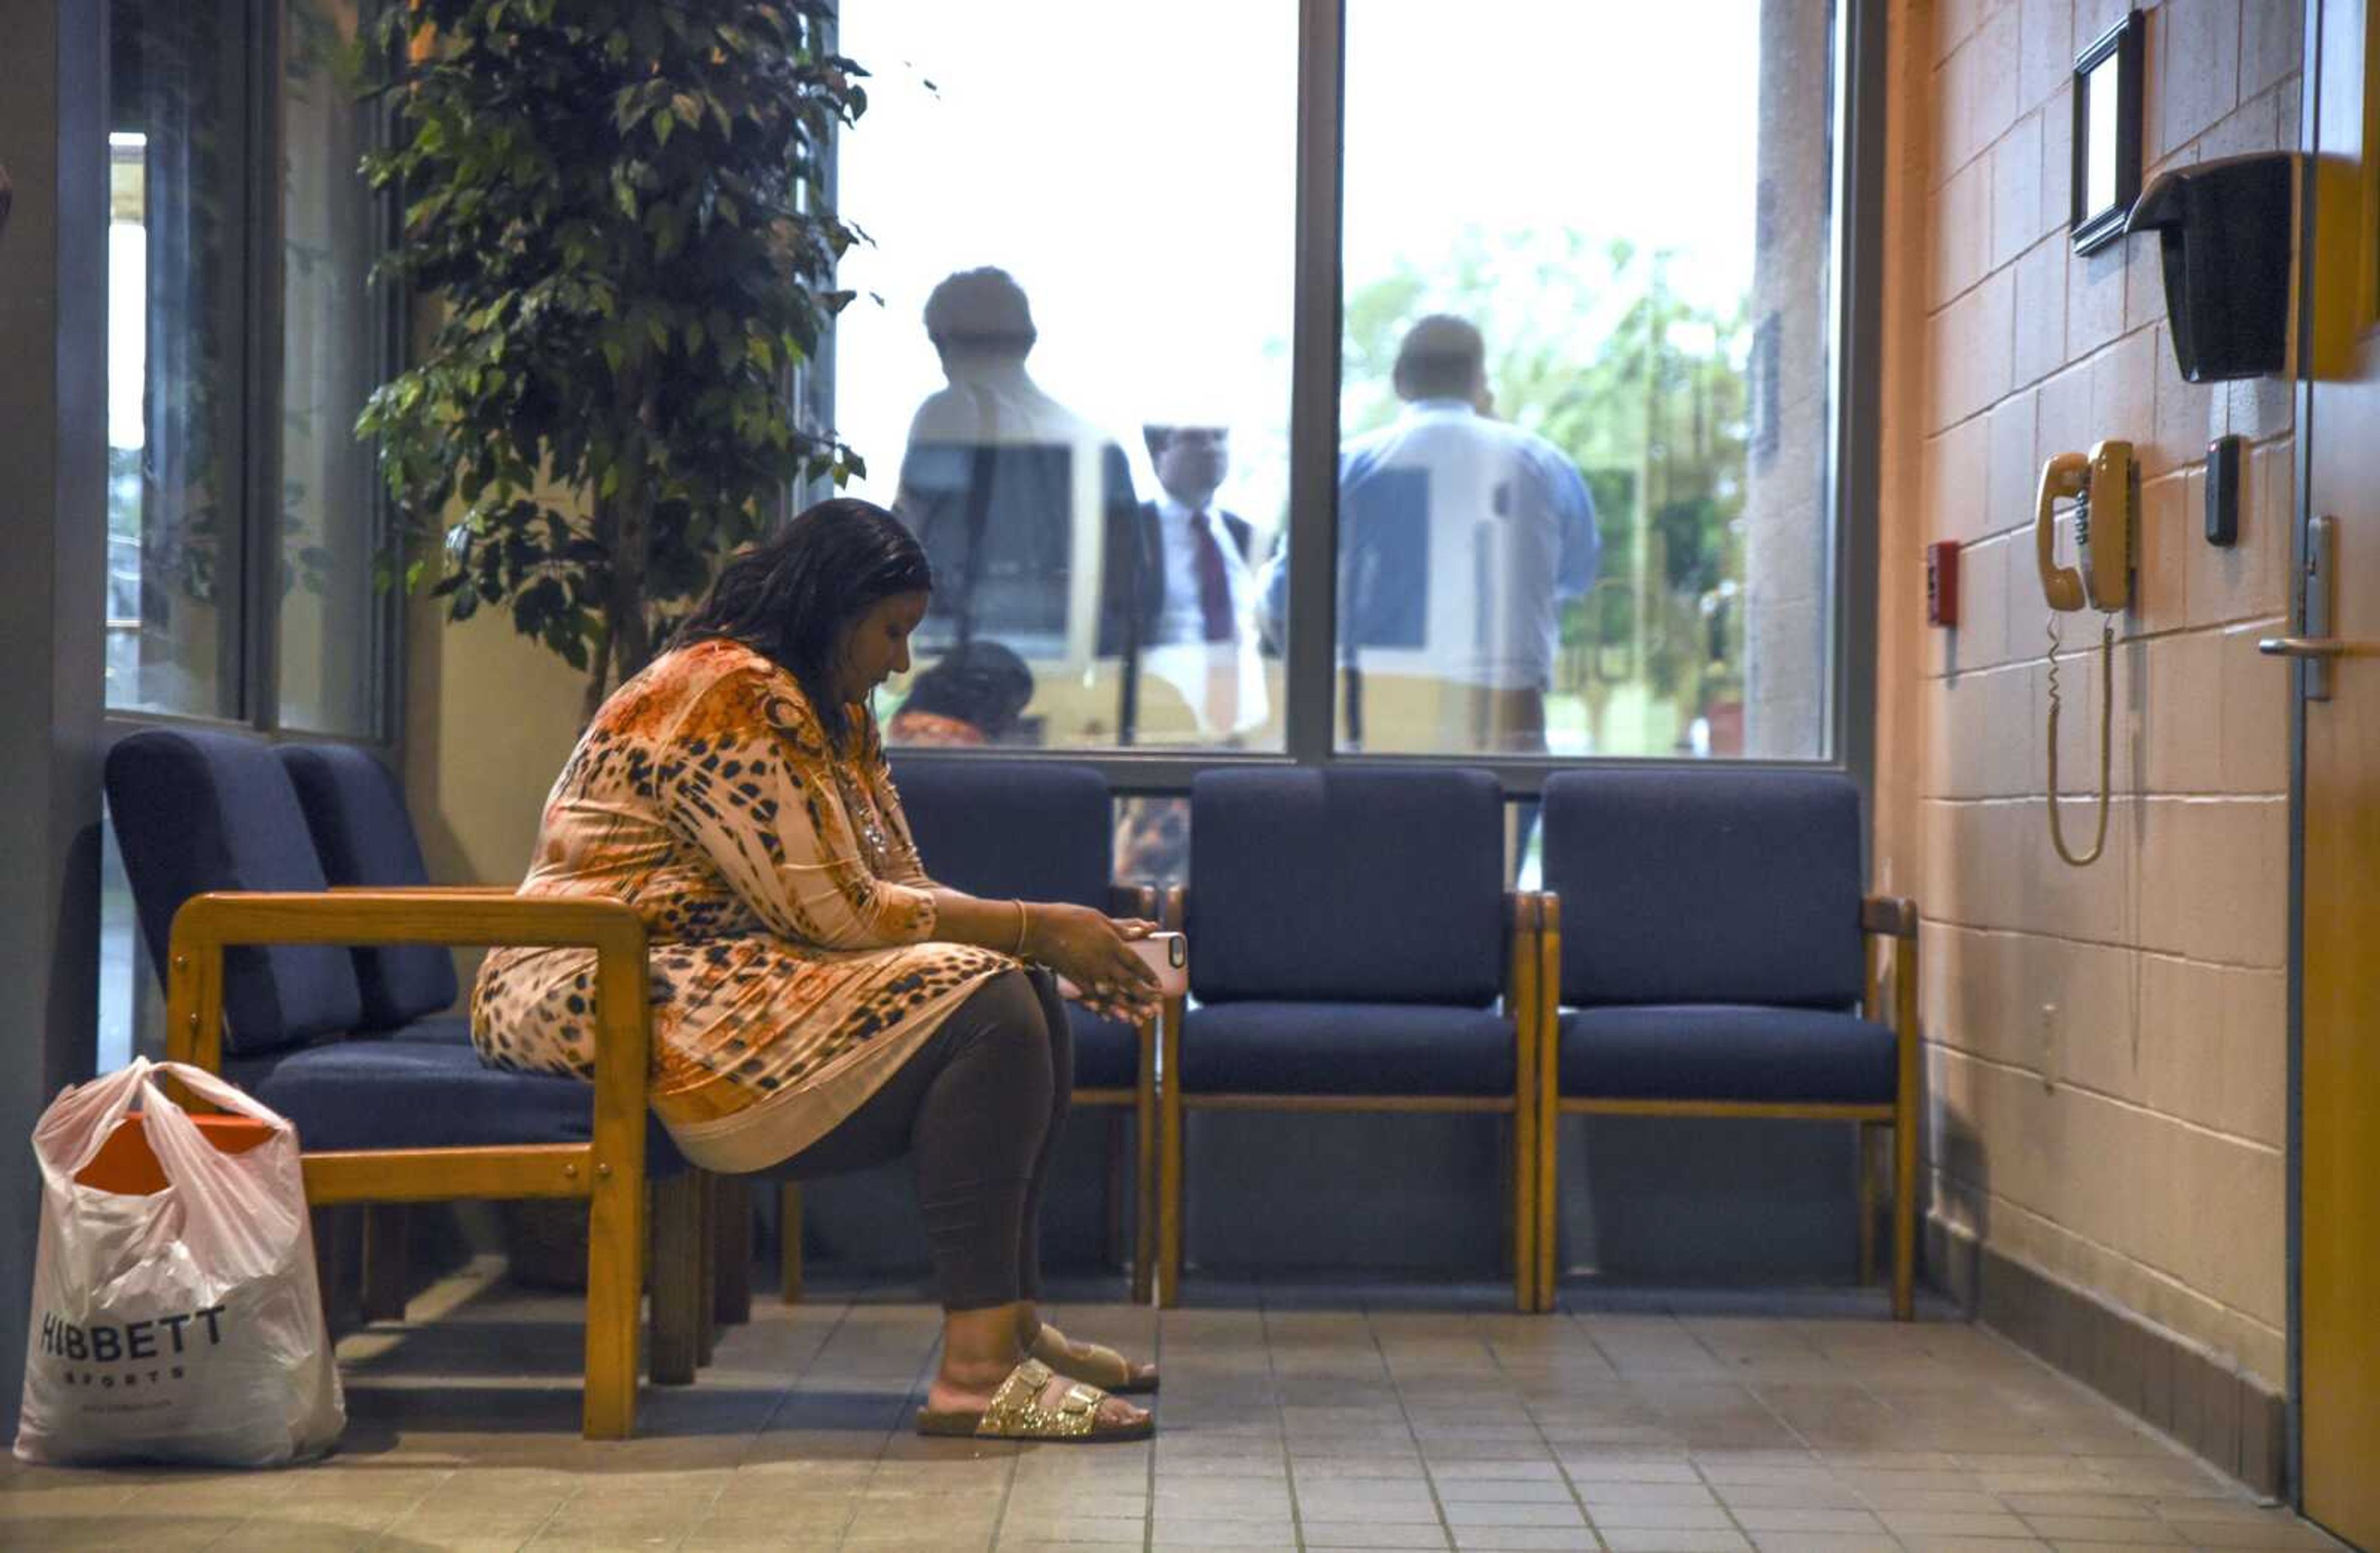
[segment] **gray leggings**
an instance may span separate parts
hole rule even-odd
[[[1070,1102],[1074,1068],[1071,1026],[1050,972],[1004,972],[978,987],[868,1100],[832,1131],[769,1173],[798,1180],[845,1173],[910,1156],[941,1303],[949,1311],[979,1309],[1039,1297],[1038,1207],[1049,1160]]]

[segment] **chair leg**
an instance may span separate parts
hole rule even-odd
[[[781,1280],[781,1299],[787,1304],[799,1304],[804,1296],[803,1206],[800,1184],[793,1182],[781,1183],[779,1195],[779,1219]]]
[[[1539,1312],[1551,1312],[1556,1308],[1559,1273],[1559,1161],[1560,1115],[1556,1098],[1548,1090],[1538,1095],[1538,1122],[1534,1141],[1536,1158],[1536,1226],[1532,1247],[1536,1259],[1536,1303]]]
[[[1516,1110],[1511,1121],[1512,1150],[1509,1169],[1513,1183],[1507,1230],[1513,1245],[1512,1270],[1516,1311],[1526,1315],[1539,1308],[1536,1280],[1537,1270],[1535,1245],[1536,1153],[1535,1147],[1534,1089],[1516,1098]]]
[[[407,1219],[406,1204],[371,1204],[363,1209],[361,1302],[364,1321],[401,1321],[405,1316],[407,1290]]]
[[[310,1226],[314,1250],[318,1289],[322,1301],[326,1329],[333,1337],[365,1318],[355,1243],[357,1220],[364,1209],[357,1204],[310,1207]]]
[[[648,1239],[647,1184],[640,1169],[631,1171],[599,1171],[592,1185],[589,1216],[583,1433],[586,1438],[626,1438],[633,1433],[637,1410],[641,1307]],[[598,1137],[604,1124],[599,1110]]]
[[[1895,1320],[1913,1320],[1913,1290],[1916,1203],[1916,1129],[1911,1109],[1905,1107],[1895,1125],[1894,1228],[1892,1308]]]
[[[1854,1146],[1855,1196],[1857,1216],[1857,1282],[1863,1289],[1872,1284],[1875,1278],[1874,1135],[1869,1122],[1854,1122]]]
[[[1134,1246],[1131,1293],[1135,1304],[1146,1307],[1155,1296],[1156,1280],[1158,1153],[1159,1149],[1157,1108],[1151,1096],[1145,1094],[1136,1100],[1134,1125],[1135,1159],[1134,1172],[1135,1202]]]
[[[687,1170],[653,1184],[652,1240],[653,1245],[650,1376],[656,1385],[685,1385],[693,1382],[698,1364],[701,1284],[700,1277],[702,1172]]]
[[[1128,1195],[1133,1179],[1125,1148],[1126,1112],[1121,1108],[1107,1108],[1105,1154],[1108,1166],[1106,1249],[1107,1261],[1112,1266],[1124,1266],[1128,1255],[1124,1238]]]
[[[696,1332],[698,1367],[710,1365],[714,1357],[719,1324],[717,1319],[718,1245],[720,1235],[722,1178],[707,1171],[694,1172],[701,1183],[698,1197],[700,1240],[696,1249],[697,1289]]]
[[[720,1326],[742,1325],[750,1322],[752,1306],[752,1264],[754,1254],[753,1211],[750,1182],[742,1176],[720,1176],[715,1179],[719,1206],[716,1244],[714,1318]]]
[[[1169,1094],[1162,1104],[1163,1118],[1159,1191],[1160,1206],[1158,1302],[1161,1308],[1174,1308],[1180,1304],[1184,1257],[1184,1114],[1179,1093]]]

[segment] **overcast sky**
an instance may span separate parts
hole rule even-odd
[[[1098,0],[847,0],[843,48],[873,73],[868,112],[843,141],[841,206],[877,243],[846,258],[844,278],[864,294],[844,315],[837,346],[839,425],[873,468],[858,493],[889,502],[910,414],[942,380],[918,319],[926,293],[948,272],[988,262],[1008,269],[1027,290],[1041,337],[1028,366],[1043,387],[1119,435],[1147,479],[1135,430],[1144,419],[1220,419],[1233,427],[1236,470],[1223,500],[1265,525],[1278,518],[1285,482],[1293,237],[1296,38],[1294,0],[1209,0],[1195,7]],[[1567,227],[1679,250],[1670,285],[1718,306],[1747,291],[1751,276],[1758,0],[1469,0],[1462,6],[1409,0],[1348,0],[1344,246],[1350,287],[1384,276],[1401,261],[1435,272],[1464,227],[1493,234]]]

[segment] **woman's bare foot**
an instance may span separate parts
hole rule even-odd
[[[1134,1362],[1104,1345],[1073,1341],[1053,1326],[1040,1321],[1029,1304],[1019,1325],[1019,1336],[1024,1351],[1062,1374],[1111,1391],[1146,1392],[1159,1389],[1159,1370],[1155,1364]]]
[[[946,1312],[943,1350],[938,1372],[928,1391],[928,1408],[933,1412],[982,1413],[1012,1372],[1029,1353],[1030,1335],[1038,1335],[1041,1326],[1030,1304],[1023,1303],[987,1309]],[[1104,1423],[1134,1426],[1147,1420],[1146,1411],[1111,1397],[1101,1402],[1098,1414]],[[1075,1378],[1061,1373],[1043,1389],[1042,1404],[1054,1408]]]

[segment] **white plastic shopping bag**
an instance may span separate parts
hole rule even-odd
[[[344,1408],[322,1316],[295,1127],[229,1084],[195,1067],[137,1059],[126,1068],[63,1092],[45,1111],[32,1136],[43,1190],[18,1456],[26,1461],[67,1464],[140,1460],[259,1466],[283,1463],[329,1450],[344,1427]],[[128,1195],[75,1181],[135,1107],[166,1185],[152,1194]],[[208,1102],[267,1124],[272,1134],[241,1153],[220,1152],[160,1085],[168,1075]]]

